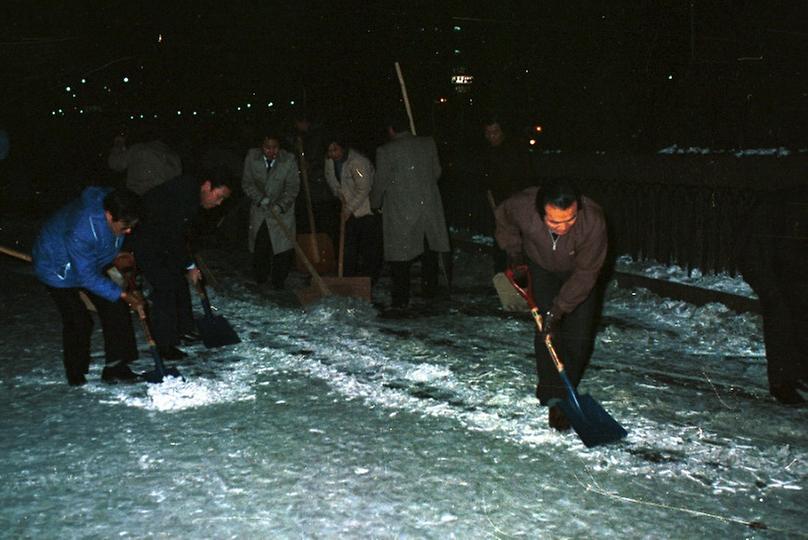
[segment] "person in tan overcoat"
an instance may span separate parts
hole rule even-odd
[[[263,139],[262,148],[250,148],[245,159],[242,180],[242,189],[251,201],[250,210],[250,222],[248,240],[249,249],[253,254],[253,268],[256,282],[262,284],[270,277],[274,289],[282,289],[294,261],[295,213],[295,200],[298,194],[300,182],[297,161],[292,154],[280,148],[280,137],[271,133]],[[272,215],[273,210],[279,217],[291,236],[287,236]]]

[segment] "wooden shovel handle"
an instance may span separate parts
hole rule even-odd
[[[320,276],[307,257],[305,253],[284,223],[273,207],[269,208],[271,215],[289,241],[294,247],[298,255],[304,263],[309,272],[323,295],[332,295],[330,290]]]
[[[310,230],[310,240],[312,252],[312,256],[315,263],[320,263],[320,252],[317,237],[315,222],[308,178],[308,166],[306,160],[302,137],[297,135],[296,140],[296,149],[299,157],[301,174],[304,188],[307,212]]]
[[[136,311],[141,322],[145,337],[147,342],[150,347],[156,347],[156,343],[153,338],[150,330],[150,326],[147,317],[144,306],[138,306]]]
[[[24,261],[28,262],[32,262],[32,257],[29,255],[13,249],[4,246],[0,246],[0,252]]]

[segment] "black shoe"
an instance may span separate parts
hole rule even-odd
[[[565,431],[570,429],[570,425],[569,421],[561,409],[557,406],[552,406],[549,410],[549,425],[550,427],[559,431]]]
[[[86,379],[83,373],[80,373],[67,374],[68,384],[71,386],[80,386],[86,384]]]
[[[109,383],[126,382],[133,382],[138,381],[141,377],[140,375],[132,371],[126,363],[118,363],[117,365],[104,367],[101,377],[102,381]]]
[[[777,401],[785,405],[794,406],[804,405],[806,401],[797,390],[795,386],[790,384],[783,384],[770,387],[770,393]]]
[[[200,341],[201,339],[200,333],[194,330],[193,331],[187,332],[181,335],[180,338],[184,345],[191,345]]]
[[[179,360],[187,357],[188,354],[174,346],[167,346],[158,348],[158,352],[161,358],[165,360]]]

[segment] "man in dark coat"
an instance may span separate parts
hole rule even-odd
[[[85,294],[91,301],[101,320],[104,338],[106,363],[101,378],[108,382],[135,380],[138,376],[126,365],[138,357],[133,329],[127,303],[135,307],[143,303],[138,295],[129,293],[105,275],[104,271],[118,255],[125,235],[130,233],[140,217],[141,202],[137,195],[127,189],[115,190],[98,187],[85,188],[81,196],[61,209],[45,223],[34,245],[32,256],[35,275],[45,284],[61,315],[63,328],[63,361],[68,383],[73,386],[85,384],[90,362],[90,340],[94,321],[80,295]]]
[[[195,265],[187,243],[187,229],[201,208],[210,209],[220,205],[231,193],[230,180],[226,172],[216,171],[202,176],[202,183],[195,177],[185,175],[176,177],[148,191],[143,197],[144,213],[141,225],[133,236],[135,256],[138,264],[152,288],[151,329],[161,357],[167,359],[179,359],[188,355],[176,347],[184,335],[193,339],[195,332],[188,282],[197,283],[201,277],[200,270]]]
[[[746,220],[746,234],[742,235],[739,267],[743,276],[758,296],[761,304],[769,386],[771,395],[782,404],[793,406],[805,405],[805,400],[797,390],[808,391],[808,188],[804,187],[777,191],[763,195]]]
[[[482,183],[485,193],[480,192],[480,196],[486,196],[490,195],[497,205],[508,197],[521,190],[536,184],[533,163],[526,143],[507,134],[503,128],[502,123],[497,116],[489,116],[484,122],[484,135],[488,145],[483,155],[483,160],[481,168],[482,178]],[[507,258],[505,252],[496,248],[492,253],[493,267],[494,273],[503,272],[507,265]],[[491,223],[491,230],[494,230],[494,218],[489,214],[485,214],[484,221]]]
[[[549,424],[560,431],[569,428],[569,423],[555,402],[566,398],[565,388],[545,346],[544,338],[550,335],[568,376],[574,387],[580,382],[593,350],[597,301],[595,287],[607,253],[607,230],[603,211],[593,200],[580,196],[575,186],[563,181],[549,181],[540,188],[527,188],[508,199],[496,209],[496,240],[507,253],[512,266],[526,257],[531,276],[533,299],[543,314],[543,334],[537,332],[534,341],[538,379],[536,394],[542,405],[550,405]]]
[[[375,180],[370,195],[371,208],[382,210],[384,258],[390,265],[392,277],[392,308],[405,308],[409,305],[410,289],[410,267],[413,261],[421,255],[422,261],[422,281],[425,295],[432,295],[437,287],[439,266],[437,253],[450,251],[448,237],[438,180],[442,172],[434,139],[430,137],[418,137],[409,132],[405,118],[396,118],[391,120],[387,130],[390,141],[377,149],[376,160],[377,164]]]

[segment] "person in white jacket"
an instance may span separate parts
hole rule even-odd
[[[342,201],[341,220],[345,222],[344,269],[344,276],[369,276],[374,284],[378,280],[382,263],[382,230],[380,217],[371,211],[369,196],[373,184],[375,169],[369,159],[356,150],[347,146],[341,137],[332,137],[327,148],[327,157],[325,161],[325,178],[334,195]]]

